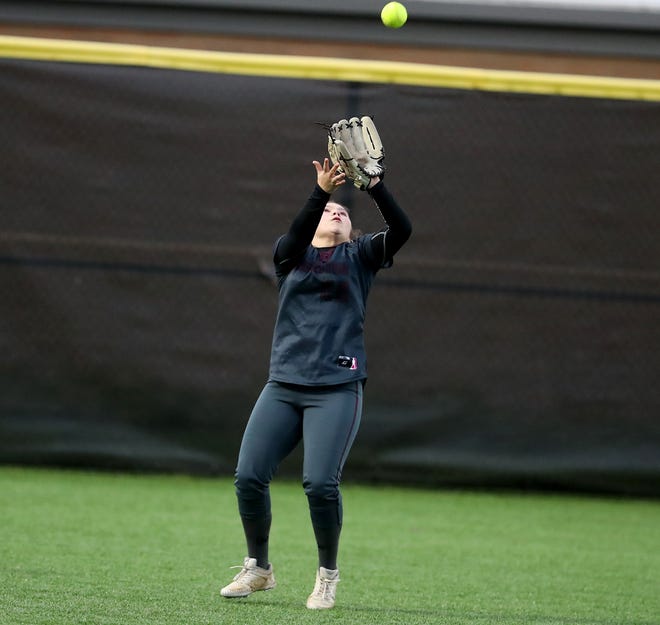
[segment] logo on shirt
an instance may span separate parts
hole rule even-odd
[[[349,264],[344,261],[328,262],[329,260],[319,262],[305,259],[296,266],[295,271],[303,273],[320,274],[330,274],[338,276],[348,276],[350,272]]]
[[[322,302],[334,301],[347,302],[350,298],[350,290],[348,281],[342,280],[322,280],[319,285],[320,297]]]
[[[344,355],[340,355],[337,359],[337,365],[340,367],[347,368],[351,370],[357,370],[358,366],[357,358]]]

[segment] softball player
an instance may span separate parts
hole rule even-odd
[[[361,423],[363,388],[367,375],[363,330],[368,292],[378,270],[392,266],[392,258],[412,233],[410,222],[378,175],[370,178],[364,187],[375,202],[388,226],[378,232],[352,238],[352,222],[345,207],[329,201],[332,193],[347,180],[339,159],[332,167],[327,157],[322,164],[314,160],[318,181],[307,202],[275,246],[274,260],[279,290],[279,303],[272,344],[269,378],[254,407],[244,433],[237,464],[235,482],[239,511],[246,539],[248,554],[238,575],[220,591],[223,597],[245,597],[256,591],[273,589],[276,584],[268,552],[271,511],[269,485],[278,466],[302,439],[304,448],[303,482],[318,550],[316,582],[306,604],[309,609],[333,608],[339,575],[337,557],[342,521],[342,501],[339,489],[342,469]]]

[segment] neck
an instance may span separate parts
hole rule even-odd
[[[342,236],[331,233],[320,235],[317,233],[314,237],[311,243],[313,247],[318,248],[334,247],[348,241],[347,239],[342,238]]]

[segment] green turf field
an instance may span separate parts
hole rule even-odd
[[[345,485],[345,524],[340,559],[342,581],[338,590],[338,606],[332,611],[313,612],[303,606],[314,581],[315,549],[304,496],[299,485],[277,481],[273,486],[274,517],[271,554],[278,583],[276,590],[233,601],[221,598],[218,591],[236,573],[228,568],[242,561],[244,547],[231,481],[224,479],[124,475],[0,468],[0,623],[15,625],[234,625],[243,624],[294,625],[299,623],[491,625],[647,625],[660,623],[660,502],[545,495],[425,491]]]

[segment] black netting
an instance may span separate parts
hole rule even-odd
[[[345,472],[346,477],[446,484],[571,487],[660,494],[660,355],[659,190],[660,104],[214,74],[152,69],[2,60],[0,64],[0,181],[0,350],[0,461],[231,473],[246,417],[265,379],[276,297],[269,264],[272,244],[307,197],[316,179],[311,161],[325,156],[325,136],[317,123],[357,113],[374,115],[387,150],[387,183],[412,218],[415,233],[389,270],[378,277],[369,305],[367,340],[370,364],[363,426]],[[345,188],[338,199],[354,208],[354,223],[367,232],[381,223],[367,196]],[[293,459],[281,471],[299,471]]]

